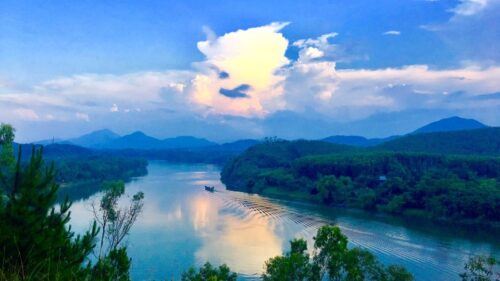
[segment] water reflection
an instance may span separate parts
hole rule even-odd
[[[471,253],[488,253],[499,256],[500,250],[498,238],[474,238],[473,234],[461,234],[453,229],[433,226],[428,229],[423,225],[413,227],[393,221],[362,214],[353,214],[338,210],[285,203],[248,194],[226,191],[219,180],[219,171],[216,167],[204,165],[176,165],[154,162],[149,165],[149,175],[128,184],[126,190],[129,195],[141,190],[145,192],[145,208],[129,238],[129,253],[133,260],[132,274],[133,280],[163,280],[173,278],[178,280],[182,271],[193,265],[199,266],[207,260],[215,264],[227,263],[233,270],[248,277],[261,275],[264,262],[269,258],[280,254],[288,248],[288,241],[295,237],[306,238],[312,246],[312,238],[319,226],[328,223],[336,223],[348,237],[352,244],[369,249],[384,262],[402,264],[415,274],[418,280],[456,280],[464,262]],[[74,204],[72,208],[72,228],[82,231],[88,228],[92,217],[90,203],[100,196],[96,196]],[[204,191],[203,185],[214,185],[217,191],[213,193]]]
[[[282,242],[276,234],[274,225],[268,218],[255,216],[243,220],[238,216],[226,211],[223,206],[216,206],[220,201],[211,199],[206,196],[199,196],[193,202],[193,225],[196,232],[202,241],[201,246],[195,253],[196,259],[200,264],[207,260],[217,264],[225,263],[232,269],[242,274],[251,275],[259,273],[262,270],[263,262],[270,257],[278,255],[282,253]]]

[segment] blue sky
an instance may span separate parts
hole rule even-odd
[[[274,133],[273,120],[287,116],[282,122],[293,124],[298,117],[304,124],[326,122],[317,132],[309,132],[303,128],[294,128],[279,134],[284,137],[317,137],[336,133],[378,136],[403,132],[424,123],[450,114],[476,118],[492,125],[500,125],[498,114],[500,85],[494,78],[498,74],[500,33],[498,16],[499,0],[317,1],[42,1],[5,0],[0,5],[0,111],[0,119],[15,124],[21,141],[55,136],[68,137],[106,126],[123,134],[139,128],[160,137],[184,134],[203,136],[222,140],[243,137],[260,137]],[[381,115],[406,116],[400,123],[391,125],[395,132],[384,130],[369,132],[362,128],[351,129],[345,124],[379,122]],[[232,89],[249,83],[248,98],[220,97],[220,88]],[[240,69],[252,68],[252,71],[221,79],[213,71],[224,71],[237,63]],[[245,61],[274,62],[262,68]],[[491,102],[474,98],[479,95],[490,95]],[[321,44],[321,35],[336,33]],[[456,83],[456,75],[469,82]],[[243,54],[234,55],[235,50],[248,50]],[[203,50],[200,42],[208,42]]]

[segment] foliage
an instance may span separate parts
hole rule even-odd
[[[468,154],[493,155],[500,156],[500,128],[495,127],[480,129],[447,132],[439,132],[420,134],[412,134],[408,135],[388,141],[374,148],[378,150],[386,150],[404,152],[415,152],[445,154]]]
[[[131,260],[128,256],[127,251],[125,247],[120,248],[111,250],[107,255],[97,261],[97,262],[92,269],[91,275],[93,279],[97,280],[130,281],[129,271],[131,263]]]
[[[489,222],[500,222],[500,157],[440,155],[417,153],[384,152],[371,152],[364,150],[352,150],[336,146],[319,148],[316,142],[282,142],[265,143],[251,148],[225,166],[221,174],[222,181],[231,189],[286,197],[290,193],[301,193],[303,198],[322,204],[368,209],[397,214],[418,214],[425,217],[458,221]]]
[[[213,267],[210,263],[206,262],[198,271],[192,267],[187,271],[182,274],[182,281],[237,281],[237,274],[231,271],[228,266],[224,264],[218,267]]]
[[[476,256],[474,257],[470,257],[468,262],[465,264],[464,268],[465,272],[459,275],[463,281],[494,281],[500,280],[500,272],[499,270],[500,262],[493,257],[481,256]]]
[[[17,163],[13,180],[9,182],[7,186],[3,186],[4,190],[10,190],[7,201],[0,206],[0,246],[0,256],[2,271],[7,272],[24,280],[81,280],[88,276],[90,264],[87,258],[95,246],[94,241],[98,232],[96,224],[83,235],[76,235],[66,226],[70,219],[69,210],[71,205],[68,201],[62,202],[57,211],[54,206],[58,187],[54,182],[55,171],[52,166],[45,169],[42,158],[42,150],[33,150],[32,156],[26,167],[21,167],[19,159]],[[86,261],[88,266],[82,266]]]
[[[100,262],[102,258],[104,250],[107,255],[119,250],[118,247],[123,240],[129,233],[131,228],[142,211],[143,205],[143,200],[144,196],[143,192],[138,192],[131,198],[130,202],[131,203],[124,207],[119,206],[119,200],[124,194],[125,187],[123,182],[120,181],[116,182],[110,182],[106,183],[106,191],[101,200],[98,207],[94,204],[92,205],[94,216],[101,229],[101,237],[98,257]]]
[[[58,172],[56,178],[57,182],[66,184],[69,183],[74,183],[92,180],[96,182],[100,182],[120,180],[126,181],[133,177],[145,175],[147,172],[147,161],[139,158],[130,158],[113,156],[103,154],[105,155],[93,155],[81,157],[69,157],[59,158],[55,160],[56,167]]]
[[[0,165],[0,177],[5,180],[0,182],[0,189],[7,193],[0,201],[0,266],[0,280],[93,280],[102,281],[117,280],[124,281],[129,280],[130,259],[127,254],[126,248],[118,247],[124,236],[129,230],[142,207],[143,193],[138,194],[132,198],[133,204],[123,216],[119,210],[107,229],[103,229],[103,233],[111,233],[112,241],[112,249],[105,255],[100,255],[98,261],[93,265],[89,257],[94,251],[99,230],[95,221],[90,229],[82,235],[75,235],[68,224],[70,220],[70,203],[67,199],[56,207],[57,192],[59,187],[55,180],[56,174],[54,165],[45,165],[43,159],[43,148],[36,149],[33,145],[30,159],[27,163],[21,162],[23,149],[18,149],[18,157],[11,172]],[[13,135],[7,138],[2,138],[2,145],[12,145]]]
[[[15,133],[15,129],[11,125],[2,123],[0,125],[0,173],[2,170],[5,177],[7,173],[12,173],[15,165],[14,151],[13,144]]]
[[[393,265],[386,267],[379,262],[370,252],[359,248],[355,248],[349,249],[347,246],[348,242],[347,237],[343,235],[338,227],[332,226],[324,226],[319,229],[315,238],[315,253],[311,261],[307,252],[307,245],[305,241],[301,239],[291,241],[291,251],[283,256],[274,257],[266,262],[263,280],[274,281],[282,280],[299,281],[340,280],[359,281],[369,280],[372,281],[409,281],[414,280],[412,275],[402,267]]]
[[[307,242],[301,239],[295,239],[290,242],[291,246],[291,250],[283,256],[279,256],[269,259],[265,264],[265,272],[262,276],[264,281],[274,281],[287,280],[291,281],[312,280],[319,280],[319,272],[315,266],[310,263],[310,258],[307,252]]]

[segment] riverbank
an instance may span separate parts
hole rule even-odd
[[[231,190],[240,191],[315,203],[320,205],[360,209],[413,219],[417,218],[443,223],[499,228],[500,222],[500,158],[496,157],[442,155],[415,153],[354,151],[349,148],[311,141],[278,141],[256,145],[225,165],[221,173],[221,180]]]
[[[454,221],[447,219],[437,219],[430,217],[422,216],[417,213],[413,213],[409,212],[395,215],[381,211],[374,212],[366,209],[332,205],[326,206],[317,200],[309,198],[306,194],[299,192],[284,192],[274,188],[271,188],[260,194],[254,193],[260,196],[271,199],[277,202],[291,205],[295,205],[307,208],[318,208],[322,209],[324,213],[337,213],[339,212],[364,216],[368,215],[370,219],[374,219],[386,222],[389,221],[393,222],[396,221],[400,224],[425,232],[431,232],[436,228],[453,228],[455,234],[461,233],[464,238],[471,234],[483,233],[487,237],[491,238],[500,236],[500,223],[480,223],[476,221]],[[227,190],[237,191],[229,188]]]

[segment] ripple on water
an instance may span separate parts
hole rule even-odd
[[[236,192],[222,191],[213,196],[219,196],[223,202],[222,209],[227,208],[232,212],[237,213],[242,220],[249,220],[259,217],[266,218],[279,225],[293,224],[301,227],[296,236],[312,239],[320,225],[336,223],[349,240],[351,245],[366,249],[378,256],[384,262],[399,263],[404,265],[414,272],[417,280],[426,280],[430,274],[442,280],[450,280],[457,279],[458,273],[462,268],[462,263],[455,260],[455,264],[444,263],[435,257],[442,251],[451,251],[444,245],[439,243],[423,245],[413,241],[408,236],[405,229],[401,230],[394,228],[386,232],[378,232],[374,229],[358,229],[359,225],[332,221],[332,220],[313,213],[301,212],[292,207],[278,204],[271,199]],[[459,249],[457,255],[464,254]],[[383,224],[379,226],[386,228]]]

